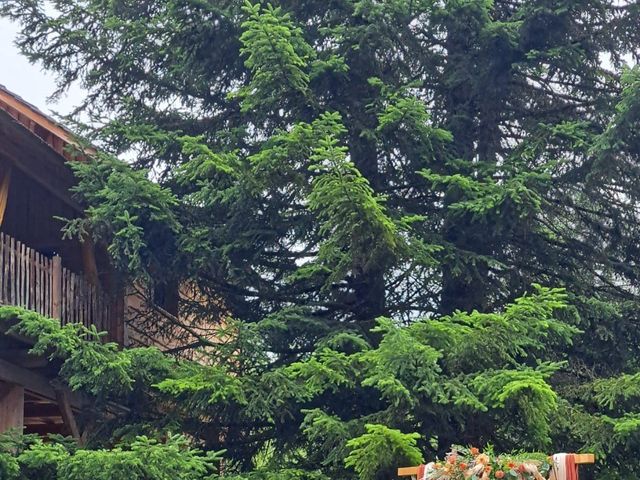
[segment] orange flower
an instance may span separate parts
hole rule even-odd
[[[479,454],[479,449],[475,447],[471,447],[470,450],[471,455],[476,456]]]
[[[436,463],[434,466],[435,469],[441,469],[442,467],[443,466],[439,463]]]
[[[447,457],[447,462],[450,464],[455,464],[457,461],[457,455],[455,454],[453,454]]]
[[[476,459],[477,462],[482,464],[486,465],[490,463],[490,459],[488,455],[484,454],[479,454]]]
[[[524,464],[520,464],[518,467],[518,472],[523,473],[525,472],[525,468]]]
[[[505,477],[505,472],[501,470],[499,470],[494,473],[496,474],[494,474],[497,479],[501,479]]]
[[[510,461],[510,462],[507,463],[507,467],[510,469],[512,469],[517,466],[516,465],[515,463]]]
[[[484,469],[484,470],[486,473],[490,473],[492,469],[492,467],[487,465]]]
[[[459,466],[461,470],[465,470],[466,469],[468,465],[466,463],[462,462],[459,465]]]

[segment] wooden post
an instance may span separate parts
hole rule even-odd
[[[125,334],[125,294],[123,288],[118,288],[115,293],[112,303],[111,309],[112,309],[110,322],[111,322],[110,328],[108,329],[111,336],[111,341],[117,342],[120,346],[124,346]]]
[[[5,383],[0,385],[0,433],[13,429],[23,432],[24,424],[24,387],[13,384]]]
[[[100,286],[94,243],[90,235],[84,235],[81,241],[81,247],[84,275],[91,285]]]
[[[51,281],[51,288],[52,316],[53,318],[62,319],[62,313],[61,309],[62,301],[62,270],[61,257],[57,255],[52,258]]]
[[[73,438],[80,443],[81,441],[81,436],[72,408],[69,396],[68,390],[64,387],[60,385],[54,385],[54,387],[56,394],[58,405],[60,409],[63,420],[70,432]]]

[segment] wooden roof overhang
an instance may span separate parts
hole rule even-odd
[[[0,85],[0,109],[5,111],[27,129],[40,138],[59,154],[69,160],[77,160],[78,158],[71,153],[68,148],[70,146],[79,146],[74,139],[74,135],[70,131],[27,101]]]
[[[75,183],[74,175],[66,164],[67,160],[18,122],[5,111],[0,109],[0,157],[24,173],[57,198],[81,214],[83,210],[80,205],[72,199],[69,190]]]
[[[70,132],[33,106],[10,92],[0,85],[0,157],[9,162],[15,167],[23,172],[60,200],[80,213],[84,212],[81,206],[72,199],[69,189],[75,184],[75,178],[70,168],[66,165],[67,161],[78,160],[82,161],[85,157],[76,153],[80,148]]]

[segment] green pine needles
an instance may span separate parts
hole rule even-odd
[[[355,333],[330,337],[311,355],[288,365],[240,369],[236,368],[256,354],[238,347],[256,343],[277,324],[270,320],[259,328],[238,324],[228,346],[236,353],[225,360],[210,349],[211,365],[175,360],[150,347],[119,350],[115,344],[104,343],[98,331],[77,325],[66,325],[16,307],[0,307],[0,319],[14,323],[11,330],[34,339],[33,353],[61,361],[60,376],[73,390],[89,396],[95,416],[83,419],[83,428],[92,433],[87,440],[90,449],[65,454],[58,445],[41,453],[54,456],[59,479],[82,478],[99,465],[114,479],[140,462],[140,478],[163,479],[174,467],[176,478],[204,478],[207,462],[193,447],[205,445],[208,452],[226,448],[230,471],[249,467],[242,459],[263,457],[265,469],[320,470],[330,476],[349,476],[351,467],[360,478],[386,478],[400,463],[413,463],[466,435],[469,422],[492,429],[493,438],[505,442],[517,437],[519,445],[534,448],[548,448],[553,417],[558,411],[558,397],[548,379],[563,366],[546,358],[545,347],[569,343],[578,330],[557,319],[567,307],[563,290],[537,287],[535,292],[508,306],[503,313],[486,314],[458,312],[450,318],[417,321],[407,328],[382,317],[371,333],[381,338],[374,345]],[[158,465],[141,457],[158,449]],[[19,464],[34,453],[29,450],[11,459]],[[182,437],[166,437],[177,431],[189,436],[188,447]],[[184,453],[185,458],[169,458],[175,448]],[[143,431],[156,441],[138,437]],[[261,454],[270,444],[269,455]]]
[[[56,76],[58,94],[77,84],[87,93],[74,119],[89,120],[81,132],[102,149],[94,161],[75,165],[77,201],[85,207],[85,217],[66,223],[66,235],[91,236],[107,250],[125,285],[187,285],[194,295],[180,301],[181,329],[207,328],[220,342],[200,338],[184,354],[204,355],[204,366],[169,358],[152,349],[124,351],[96,341],[97,333],[19,314],[23,328],[62,363],[62,378],[100,403],[117,402],[129,408],[94,430],[93,447],[108,449],[142,435],[158,440],[179,431],[204,451],[225,451],[226,473],[246,478],[346,479],[390,475],[398,462],[442,457],[451,444],[493,445],[496,450],[593,451],[599,455],[598,474],[630,480],[640,476],[638,414],[640,250],[638,246],[640,190],[640,69],[627,64],[638,62],[640,11],[636,3],[611,0],[340,0],[283,0],[242,2],[227,0],[75,0],[63,1],[3,0],[0,15],[20,25],[16,43],[26,57]]]

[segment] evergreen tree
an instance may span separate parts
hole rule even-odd
[[[102,154],[98,162],[74,166],[79,179],[77,193],[87,204],[87,219],[67,226],[70,234],[88,230],[107,245],[117,265],[130,279],[194,285],[199,301],[183,301],[183,317],[200,324],[225,317],[236,341],[219,355],[223,371],[208,369],[158,384],[197,416],[183,425],[212,448],[224,447],[247,467],[262,455],[282,467],[321,467],[333,476],[345,475],[344,459],[366,476],[370,470],[353,454],[394,441],[405,442],[394,450],[414,459],[411,432],[420,432],[423,452],[440,453],[453,441],[493,442],[503,449],[525,446],[562,450],[592,448],[607,455],[607,468],[634,479],[640,463],[623,459],[638,445],[633,389],[640,336],[637,329],[638,221],[638,69],[624,66],[638,55],[640,6],[611,0],[499,0],[275,1],[270,4],[199,0],[55,0],[53,11],[34,0],[7,0],[0,11],[23,25],[18,44],[26,56],[58,75],[60,92],[77,81],[89,92],[80,110],[90,117],[89,137],[111,155],[127,154],[136,158],[131,169]],[[535,283],[568,289],[572,310],[550,289],[526,297]],[[567,348],[576,326],[586,332]],[[205,415],[212,420],[207,427],[196,426]]]

